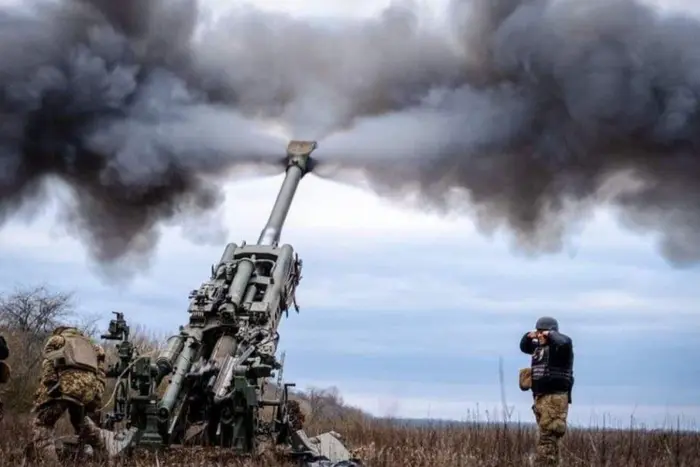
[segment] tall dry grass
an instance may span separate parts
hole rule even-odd
[[[333,429],[343,434],[348,444],[356,450],[366,465],[375,467],[504,466],[526,466],[528,455],[534,446],[536,433],[529,425],[511,426],[490,426],[468,425],[449,427],[428,426],[422,427],[397,426],[394,422],[366,419],[327,420],[322,423],[311,422],[306,429],[311,433]],[[562,445],[564,466],[627,467],[687,467],[700,465],[700,435],[692,433],[639,431],[577,430],[572,429],[565,437]],[[120,461],[120,465],[142,466],[197,465],[219,465],[261,467],[286,464],[269,454],[259,459],[240,459],[214,448],[195,448],[189,450],[177,449],[157,454],[148,452],[138,453],[132,459]],[[24,460],[22,448],[29,439],[30,430],[28,418],[23,414],[9,414],[0,426],[4,435],[0,440],[0,464],[4,466],[20,466]],[[100,464],[81,462],[85,467]]]

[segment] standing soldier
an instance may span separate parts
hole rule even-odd
[[[568,406],[571,402],[571,392],[574,383],[573,368],[574,353],[572,340],[567,336],[559,332],[557,320],[551,317],[542,317],[536,321],[536,330],[526,333],[522,338],[520,344],[521,351],[532,356],[528,380],[524,385],[521,373],[521,390],[532,389],[534,401],[533,408],[539,430],[539,436],[535,459],[537,465],[546,466],[557,466],[560,462],[559,444],[567,429]]]
[[[92,446],[96,453],[105,453],[105,446],[98,427],[89,417],[90,413],[99,407],[105,387],[105,375],[103,367],[105,359],[105,354],[103,349],[74,327],[61,326],[56,328],[44,346],[41,378],[35,394],[35,419],[33,425],[33,446],[36,454],[48,461],[58,461],[54,438],[55,425],[64,413],[68,411],[71,423],[80,440]]]
[[[9,356],[9,348],[5,339],[4,336],[0,335],[0,384],[4,384],[8,382],[10,377],[10,369],[9,365],[5,361]],[[0,399],[0,422],[4,417],[4,403]]]

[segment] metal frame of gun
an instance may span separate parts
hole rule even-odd
[[[129,341],[130,329],[124,317],[123,313],[119,312],[112,312],[117,318],[110,320],[107,333],[101,335],[100,337],[105,340],[116,340],[120,341],[117,345],[118,356],[119,360],[113,365],[108,368],[106,373],[108,377],[116,377],[130,364],[134,354],[134,345]]]
[[[106,374],[107,378],[118,378],[113,393],[114,405],[111,411],[107,413],[101,427],[109,430],[114,429],[115,424],[123,421],[127,421],[127,428],[131,427],[134,411],[142,411],[155,394],[155,380],[148,355],[139,356],[133,344],[129,339],[130,335],[130,328],[121,312],[113,312],[117,318],[110,321],[107,334],[100,335],[102,339],[120,341],[117,345],[118,361],[107,369]]]

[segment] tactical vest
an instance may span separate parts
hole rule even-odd
[[[565,384],[570,389],[573,384],[573,361],[568,362],[567,367],[558,367],[550,364],[550,349],[549,345],[537,347],[532,357],[532,365],[531,363],[533,386],[539,383],[560,382]]]
[[[65,340],[65,344],[60,349],[47,353],[45,358],[53,363],[54,368],[57,370],[76,369],[96,373],[98,372],[98,363],[97,354],[90,339],[80,334],[74,333],[62,333],[61,335]]]

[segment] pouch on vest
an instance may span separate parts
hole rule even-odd
[[[11,372],[11,368],[9,364],[4,361],[0,361],[0,384],[4,384],[8,382],[10,380]]]
[[[98,373],[98,366],[97,355],[91,341],[86,337],[79,335],[63,335],[65,342],[63,347],[46,355],[47,359],[53,362],[54,367],[58,370],[71,369],[77,369]]]
[[[519,370],[519,386],[522,391],[527,391],[531,389],[532,385],[532,373],[531,368],[523,368]]]

